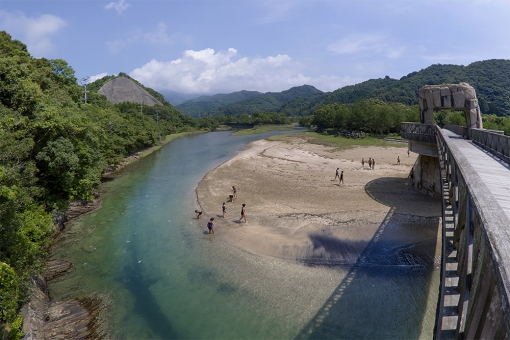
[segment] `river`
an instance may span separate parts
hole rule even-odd
[[[73,262],[75,269],[50,285],[50,294],[55,300],[98,293],[112,302],[107,319],[113,338],[129,339],[286,339],[299,337],[324,338],[419,338],[423,328],[429,329],[428,334],[432,334],[434,310],[426,304],[431,285],[437,282],[437,268],[433,265],[388,268],[374,266],[356,271],[358,286],[347,286],[343,279],[349,269],[338,267],[315,267],[293,262],[258,257],[204,235],[204,222],[195,218],[194,210],[198,208],[195,189],[205,174],[245,148],[249,142],[275,133],[245,136],[231,136],[230,132],[215,132],[184,137],[174,140],[153,154],[131,165],[113,180],[104,183],[101,188],[102,208],[72,221],[53,247],[51,257]],[[335,314],[325,313],[325,303],[340,291],[348,291],[349,295],[343,304],[335,307]],[[372,324],[357,325],[354,308],[359,312],[373,311]],[[318,324],[310,325],[312,318],[316,324],[319,315],[322,321]],[[366,287],[373,287],[370,293],[366,294]]]

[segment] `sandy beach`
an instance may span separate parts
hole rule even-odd
[[[215,237],[224,239],[242,250],[259,255],[316,264],[354,264],[367,246],[388,223],[410,224],[410,229],[424,223],[437,223],[441,210],[441,202],[412,190],[408,175],[418,155],[412,153],[408,158],[406,147],[360,147],[339,151],[320,145],[305,143],[296,138],[290,143],[276,141],[260,140],[252,143],[249,148],[207,174],[197,188],[198,201],[204,212],[203,224],[211,217],[215,217],[216,231]],[[247,223],[239,222],[242,202],[246,204]],[[334,179],[336,167],[344,172],[344,184]],[[232,203],[227,200],[236,185],[238,198]],[[406,244],[420,242],[419,237],[411,241],[407,233],[402,240]],[[375,169],[369,169],[367,162],[370,156],[376,159]],[[226,202],[227,210],[226,219],[222,218],[222,202]],[[401,164],[397,165],[397,156],[400,156]],[[427,256],[437,259],[436,253]],[[365,165],[360,164],[363,156]]]

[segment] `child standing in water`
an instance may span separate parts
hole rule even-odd
[[[208,226],[209,234],[213,233],[212,234],[216,233],[214,231],[214,229],[215,225],[213,221],[215,220],[213,219],[215,218],[211,217],[209,222],[208,223],[207,228]]]
[[[244,218],[245,223],[247,223],[246,215],[245,210],[245,208],[246,204],[242,204],[241,217],[239,220],[240,223],[243,218]]]

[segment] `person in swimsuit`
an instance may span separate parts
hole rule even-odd
[[[370,157],[368,161],[368,164],[370,170],[372,166],[372,158]]]
[[[335,179],[336,181],[336,178],[339,178],[339,168],[336,169]]]
[[[224,201],[222,207],[223,218],[225,218],[226,212],[226,206]]]
[[[375,159],[372,159],[372,169],[376,168],[375,167]]]
[[[397,164],[400,165],[400,158],[401,157],[397,156]]]
[[[237,191],[235,187],[236,186],[232,186],[233,193],[233,197],[236,198],[237,198]]]
[[[363,157],[361,162],[362,164],[363,169],[364,168],[364,164],[365,162]]]
[[[211,216],[210,220],[207,225],[209,232],[209,234],[213,234],[215,233],[214,230],[215,225],[213,221],[214,221],[214,218],[212,217]]]
[[[247,223],[246,215],[245,210],[245,208],[246,204],[242,204],[241,217],[239,220],[240,223],[243,218],[244,218],[245,223]]]
[[[341,173],[339,177],[339,185],[342,184],[344,184],[343,173],[343,171],[341,171]]]
[[[200,220],[201,214],[202,216],[202,211],[198,210],[195,210],[195,212],[198,220],[199,218]]]

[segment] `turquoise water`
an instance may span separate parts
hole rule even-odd
[[[102,186],[102,208],[72,222],[54,246],[52,257],[71,261],[76,268],[62,279],[49,285],[52,299],[82,296],[98,292],[112,301],[108,319],[113,337],[127,339],[257,339],[320,338],[373,338],[375,334],[383,338],[418,338],[423,323],[434,316],[425,310],[425,299],[430,286],[434,266],[426,262],[403,267],[399,262],[395,266],[361,265],[357,270],[341,267],[306,266],[302,264],[258,257],[244,252],[204,233],[205,227],[195,219],[196,199],[195,188],[206,173],[246,147],[247,142],[265,137],[270,134],[233,137],[227,131],[183,137],[173,141],[152,155],[132,165],[116,178]],[[372,254],[376,254],[387,248],[389,244],[379,243],[372,247]],[[330,299],[334,300],[333,308],[324,308]],[[393,222],[398,234],[404,226]],[[425,232],[434,235],[434,228],[429,226]],[[341,298],[333,299],[340,292]]]

